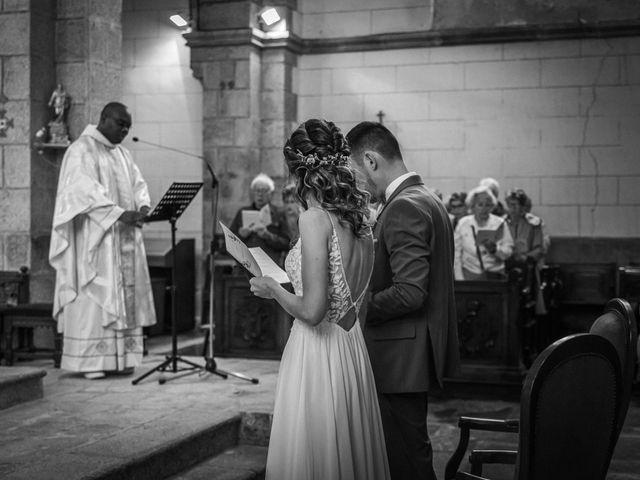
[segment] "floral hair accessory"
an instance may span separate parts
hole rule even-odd
[[[343,166],[348,164],[349,156],[341,154],[332,154],[319,157],[316,153],[305,155],[297,149],[296,151],[296,155],[299,161],[305,164],[309,168],[313,168],[332,165],[335,166]]]

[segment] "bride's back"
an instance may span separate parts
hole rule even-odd
[[[335,310],[334,314],[338,317],[335,321],[346,330],[350,330],[356,319],[369,282],[373,266],[373,239],[370,231],[361,236],[356,236],[351,226],[340,222],[335,214],[329,213],[335,236],[335,240],[330,247],[329,251],[330,291],[330,303],[329,310]]]

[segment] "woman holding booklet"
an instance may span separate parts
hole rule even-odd
[[[273,180],[266,174],[260,173],[252,181],[250,185],[252,204],[239,209],[230,226],[231,231],[242,239],[248,247],[259,247],[263,250],[277,263],[281,265],[283,253],[288,251],[290,239],[286,229],[286,221],[283,209],[271,203],[275,187]]]
[[[489,186],[477,186],[467,194],[466,202],[471,214],[460,219],[454,232],[455,251],[454,264],[455,280],[484,280],[505,278],[505,260],[512,255],[513,247],[513,240],[508,227],[502,217],[490,213],[496,204],[496,199]]]
[[[295,319],[280,365],[265,478],[298,480],[313,479],[389,479],[389,473],[385,445],[373,374],[359,321],[373,266],[373,239],[368,220],[368,194],[358,186],[355,173],[349,163],[350,150],[340,130],[331,122],[313,119],[300,125],[285,144],[284,155],[289,171],[296,181],[296,192],[304,209],[299,218],[300,237],[287,256],[285,267],[295,291],[291,294],[269,275],[251,278],[251,289],[258,297],[275,299]]]

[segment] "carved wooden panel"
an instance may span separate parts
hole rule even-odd
[[[283,349],[287,339],[291,324],[291,319],[275,301],[262,299],[255,296],[250,292],[248,278],[228,265],[216,267],[214,279],[215,293],[214,301],[215,309],[215,341],[214,346],[216,355],[225,356],[240,356],[248,358],[280,358]]]
[[[563,304],[583,305],[594,305],[603,306],[614,295],[615,275],[615,263],[585,263],[581,264],[577,263],[562,263],[558,265],[560,269],[563,284],[562,301]]]
[[[506,379],[518,379],[520,372],[520,344],[518,318],[518,303],[517,290],[506,281],[461,281],[455,283],[455,292],[462,371],[463,379],[485,381]]]

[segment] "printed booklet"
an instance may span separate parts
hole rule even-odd
[[[219,222],[223,230],[225,241],[226,251],[252,276],[267,276],[271,277],[281,284],[286,284],[291,282],[286,272],[281,268],[259,247],[248,248],[245,243],[221,222]]]

